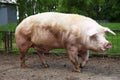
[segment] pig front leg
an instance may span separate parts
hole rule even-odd
[[[83,50],[79,51],[79,53],[80,57],[81,55],[82,62],[80,63],[80,67],[83,68],[86,64],[89,58],[89,51],[87,50]]]
[[[76,72],[80,72],[80,68],[78,62],[78,51],[76,47],[71,46],[70,45],[67,49],[68,56],[73,65],[75,73]]]

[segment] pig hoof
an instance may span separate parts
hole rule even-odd
[[[28,66],[24,64],[25,65],[21,65],[21,68],[28,68]]]
[[[80,68],[83,68],[84,67],[81,63],[80,66]]]
[[[45,68],[49,68],[49,66],[50,65],[46,64],[41,65]]]
[[[74,69],[73,73],[74,72],[76,72],[80,73],[82,71],[79,69]]]
[[[49,68],[49,65],[47,64],[43,66],[46,68]]]
[[[74,70],[74,72],[76,72],[80,73],[82,71],[80,70]]]

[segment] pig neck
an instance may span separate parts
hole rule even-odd
[[[89,37],[84,34],[84,32],[81,32],[80,34],[79,41],[78,39],[80,47],[84,48],[85,49],[89,49],[89,43],[90,45]]]
[[[79,30],[78,28],[78,31],[72,31],[74,32],[68,31],[63,33],[62,31],[61,40],[60,38],[61,42],[61,43],[64,47],[65,49],[68,45],[75,46],[80,49],[82,48],[86,49],[85,45],[86,47],[85,43],[87,43],[83,41],[85,40],[82,40],[82,36],[80,35],[82,35]]]

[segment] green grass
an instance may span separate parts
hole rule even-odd
[[[112,34],[107,33],[107,39],[112,42],[112,48],[107,52],[114,53],[120,53],[120,47],[119,49],[120,43],[120,32],[115,32],[116,34],[116,36],[110,35]],[[109,28],[113,30],[120,30],[120,23],[101,23],[101,25]]]
[[[100,23],[102,26],[107,27],[113,30],[117,30],[115,29],[120,30],[120,23]]]
[[[13,31],[14,32],[16,28],[17,24],[15,23],[11,24],[5,25],[4,26],[0,26],[0,31]]]
[[[120,55],[120,46],[119,48],[120,44],[120,32],[115,34],[117,35],[115,36],[114,36],[108,33],[107,35],[107,39],[112,42],[113,46],[108,52],[111,53],[119,53]],[[117,30],[115,29],[120,30],[120,23],[100,23],[101,25],[109,28],[113,30]],[[0,26],[0,31],[13,31],[14,32],[17,25],[18,24],[11,24],[4,26]],[[65,49],[53,49],[55,50],[51,50],[50,52],[59,53],[64,53],[65,51]],[[17,53],[18,49],[16,47],[15,40],[13,40],[13,52],[16,54],[18,54],[18,51]],[[0,46],[1,44],[0,48],[4,48],[4,47],[3,44],[4,46],[2,38],[2,34],[0,34]],[[32,49],[30,49],[29,52],[30,54],[35,51]]]
[[[9,24],[4,26],[0,26],[0,31],[15,31],[15,29],[17,26],[17,24],[15,23],[13,24]],[[120,31],[120,23],[100,23],[101,25],[109,28],[113,30],[115,29],[119,29]]]
[[[107,39],[112,42],[112,48],[108,51],[111,53],[120,53],[120,46],[119,48],[120,44],[120,32],[115,34],[117,35],[116,36],[112,36],[109,34],[108,33]]]
[[[51,52],[58,53],[62,53],[66,52],[65,49],[55,49],[50,51]]]

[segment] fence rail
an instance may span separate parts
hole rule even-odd
[[[0,52],[1,50],[7,52],[7,53],[17,50],[16,43],[15,44],[15,39],[14,32],[6,31],[0,31]],[[109,33],[107,38],[109,38],[107,39],[111,41],[113,45],[112,44],[112,48],[108,51],[106,52],[113,53],[119,53],[120,55],[120,30],[113,30],[116,34],[116,36],[114,36],[110,35]]]

